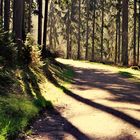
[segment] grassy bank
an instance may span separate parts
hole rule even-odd
[[[40,79],[39,75],[37,75],[35,71],[32,71],[29,67],[28,71],[27,69],[9,69],[5,70],[1,69],[0,76],[0,115],[0,139],[3,140],[7,139],[8,136],[12,137],[16,135],[19,131],[23,131],[24,129],[28,124],[29,120],[37,115],[39,111],[41,108],[46,106],[47,102],[48,101],[43,100],[43,97],[41,98],[40,90],[37,79],[39,80]]]
[[[54,63],[49,60],[46,60],[46,64],[44,67],[44,72],[43,69],[34,69],[30,67],[22,69],[6,69],[8,70],[1,69],[0,74],[0,128],[0,140],[4,140],[8,137],[12,138],[16,136],[19,132],[23,132],[26,127],[33,118],[38,115],[39,111],[44,108],[49,107],[58,102],[58,97],[57,93],[62,93],[62,89],[57,88],[53,83],[53,80],[59,81],[59,82],[64,84],[69,83],[73,74],[72,70],[68,67],[64,67],[64,64],[63,67],[60,63],[54,62]]]

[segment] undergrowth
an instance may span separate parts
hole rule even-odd
[[[36,71],[30,68],[26,69],[17,70],[13,73],[14,72],[10,72],[4,71],[0,73],[0,140],[4,140],[10,137],[10,138],[15,136],[20,132],[22,132],[27,125],[28,125],[29,121],[37,115],[42,108],[46,107],[50,107],[52,106],[51,102],[47,101],[43,95],[42,97],[42,91],[39,85],[39,82],[45,82],[40,78],[45,77],[42,72],[40,72],[40,76]]]
[[[23,52],[22,63],[19,64],[17,60],[17,56],[16,45],[12,43],[13,41],[12,36],[10,39],[4,31],[3,30],[1,26],[0,29],[0,38],[8,39],[10,43],[6,44],[5,45],[6,40],[0,40],[0,44],[1,48],[0,48],[3,52],[0,53],[0,140],[5,140],[9,138],[14,140],[18,133],[22,132],[29,123],[34,117],[38,115],[39,111],[47,107],[47,108],[52,107],[52,103],[51,102],[47,100],[47,95],[46,97],[47,92],[44,87],[47,86],[46,81],[46,76],[44,73],[42,68],[44,64],[42,60],[41,59],[41,52],[40,52],[38,47],[34,42],[31,36],[32,35],[28,35],[25,43],[23,46]],[[14,61],[10,61],[13,59],[9,57],[10,53],[15,55],[12,55]],[[43,88],[41,87],[44,86]]]
[[[30,34],[28,34],[25,42],[22,49],[23,53],[19,64],[18,61],[17,45],[13,42],[13,38],[11,34],[5,33],[0,25],[0,51],[1,49],[0,58],[0,140],[13,139],[20,133],[24,133],[25,128],[28,126],[30,121],[39,114],[40,111],[45,108],[52,108],[52,103],[57,102],[57,92],[61,93],[63,90],[55,86],[57,82],[66,83],[72,82],[72,78],[74,74],[70,67],[66,67],[66,66],[59,63],[53,59],[41,60],[41,52],[38,45],[35,42]],[[11,53],[11,57],[9,57],[10,55]]]
[[[44,63],[44,68],[33,68],[33,66],[19,68],[13,69],[15,70],[11,69],[8,68],[7,70],[1,69],[0,74],[0,128],[0,140],[7,140],[5,139],[10,138],[14,139],[17,134],[22,133],[28,125],[30,121],[31,120],[36,116],[38,115],[40,110],[47,107],[47,108],[51,108],[54,103],[58,101],[57,95],[62,93],[62,89],[61,88],[56,86],[56,83],[61,84],[72,82],[72,78],[74,75],[74,73],[71,68],[64,65],[54,60],[46,60]]]

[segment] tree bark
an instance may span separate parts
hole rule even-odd
[[[89,43],[88,40],[89,42],[89,0],[87,0],[86,11],[87,16],[86,19],[86,31],[87,29],[86,34],[86,51],[85,60],[88,60],[88,53],[89,45],[88,47]]]
[[[136,65],[136,24],[137,26],[136,22],[137,23],[136,19],[137,21],[136,15],[137,17],[137,0],[134,0],[134,37],[133,35],[134,40],[133,53],[133,65]]]
[[[101,31],[101,62],[103,62],[103,51],[104,47],[103,49],[104,45],[103,42],[104,44],[104,0],[102,0],[102,18],[101,16],[102,20]]]
[[[43,42],[42,55],[46,56],[45,55],[46,49],[47,43],[46,45],[47,39],[47,30],[48,16],[48,6],[49,0],[45,0],[45,6],[44,19],[44,27],[43,38]]]
[[[54,22],[53,18],[54,14],[54,9],[52,1],[51,0],[50,8],[49,21],[49,28],[50,26],[49,35],[49,47],[52,47],[53,46],[52,35],[53,31],[52,33]]]
[[[32,16],[31,18],[32,12],[32,4],[33,0],[29,0],[29,7],[28,20],[28,33],[32,32],[31,31],[31,27],[32,19],[31,21]]]
[[[5,0],[4,7],[4,29],[5,31],[9,31],[10,19],[10,0]]]
[[[0,0],[0,17],[3,18],[3,0]]]
[[[140,54],[140,0],[139,3],[139,10],[138,23],[138,41],[137,54],[137,63],[139,66]]]
[[[119,7],[118,11],[119,9],[118,14],[118,63],[120,63],[121,59],[120,61],[121,51],[121,8],[122,10],[121,5],[121,0],[118,0],[118,9]]]
[[[116,39],[115,52],[115,64],[117,64],[117,60],[118,52],[118,18],[117,20],[118,17],[116,15]]]
[[[94,58],[95,52],[94,53],[95,49],[95,29],[96,15],[96,0],[94,0],[93,4],[94,6],[93,16],[92,27],[92,61],[94,61],[95,57]]]
[[[38,44],[41,45],[42,45],[42,0],[38,0],[38,8],[39,12],[38,19]]]
[[[68,5],[68,11],[67,24],[66,26],[67,30],[66,28],[67,32],[67,59],[71,58],[70,57],[70,10]]]
[[[24,0],[19,0],[21,1],[17,0],[14,0],[13,7],[14,5],[13,10],[13,32],[15,35],[16,42],[18,46],[18,54],[19,62],[21,57],[22,51],[22,44],[23,46],[22,41],[22,34],[23,28],[22,30],[23,26],[23,14]]]
[[[78,9],[79,13],[78,18],[79,23],[78,24],[78,48],[77,55],[77,59],[80,59],[81,57],[81,53],[80,55],[81,51],[81,0],[79,0],[79,5]]]
[[[69,47],[69,57],[72,58],[72,24],[73,10],[74,0],[71,0],[71,7],[70,12],[71,10],[70,17],[70,34]]]
[[[123,9],[122,14],[122,63],[124,66],[128,66],[128,6],[129,0],[123,0],[122,7],[123,7],[122,11]]]

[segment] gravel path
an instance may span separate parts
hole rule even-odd
[[[76,75],[70,89],[64,89],[65,94],[60,94],[60,101],[54,109],[47,111],[34,123],[32,127],[33,135],[27,136],[26,140],[140,140],[140,88],[126,79],[108,70],[103,69],[98,67],[91,64],[83,65],[85,63],[66,60],[61,61],[62,63],[70,65],[75,69]]]

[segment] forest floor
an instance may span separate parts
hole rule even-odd
[[[65,87],[61,86],[64,92],[65,93],[57,93],[58,102],[55,104],[53,109],[44,112],[42,116],[38,119],[35,122],[31,127],[32,134],[26,137],[26,140],[140,140],[140,89],[139,84],[135,83],[124,76],[125,75],[132,77],[128,72],[123,72],[118,70],[119,68],[101,65],[93,64],[92,63],[76,61],[59,59],[61,63],[71,66],[75,70],[75,75],[73,79],[73,82]]]

